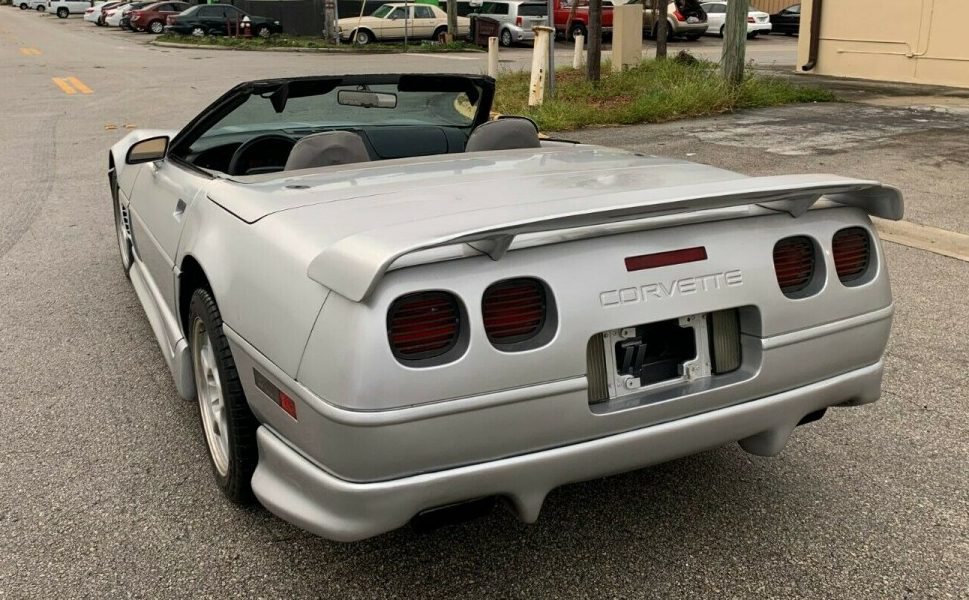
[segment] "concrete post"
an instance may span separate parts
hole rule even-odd
[[[549,44],[550,35],[554,33],[554,29],[546,26],[537,26],[533,28],[536,36],[534,41],[528,104],[532,106],[541,105],[544,99],[548,60]]]
[[[493,36],[488,38],[488,68],[487,72],[488,76],[495,78],[498,73],[498,38]]]
[[[642,61],[642,36],[643,8],[642,4],[625,4],[613,6],[613,15],[612,70],[618,72],[636,66]]]
[[[576,35],[574,42],[574,52],[572,66],[575,69],[580,69],[582,65],[584,37],[580,35]]]

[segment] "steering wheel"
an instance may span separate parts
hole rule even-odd
[[[244,175],[265,172],[282,171],[289,154],[296,142],[293,138],[280,134],[265,134],[250,139],[243,143],[236,149],[231,158],[227,170],[228,175]],[[251,164],[260,152],[269,159],[281,157],[283,163],[277,164],[265,164],[265,161],[255,166]]]

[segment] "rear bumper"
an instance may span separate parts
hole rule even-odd
[[[702,34],[707,31],[708,25],[706,21],[702,21],[704,22],[692,23],[679,22],[675,27],[674,30],[674,35]]]
[[[471,465],[371,483],[350,482],[331,475],[300,454],[264,425],[258,430],[259,463],[252,480],[253,490],[263,506],[287,521],[326,538],[341,541],[360,540],[400,527],[421,511],[479,497],[498,496],[506,497],[524,522],[536,521],[546,494],[557,486],[645,467],[739,440],[747,451],[767,455],[779,453],[799,421],[809,413],[837,404],[864,404],[878,399],[884,363],[880,361],[806,386],[705,413],[587,441]]]
[[[533,41],[535,37],[534,32],[511,24],[507,24],[503,26],[511,33],[512,40],[516,42],[529,41]]]

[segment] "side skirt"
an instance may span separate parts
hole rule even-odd
[[[131,281],[144,310],[173,378],[179,396],[188,401],[196,400],[196,390],[190,352],[187,342],[182,335],[177,320],[162,300],[157,287],[153,284],[137,254],[133,252],[133,259],[130,275]],[[171,340],[175,340],[174,345]]]

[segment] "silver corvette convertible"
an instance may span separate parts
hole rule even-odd
[[[533,122],[522,118],[489,119],[495,81],[486,77],[447,75],[369,75],[261,80],[236,86],[179,131],[133,131],[110,150],[108,172],[122,265],[137,292],[182,397],[197,402],[216,483],[236,503],[255,499],[284,519],[327,538],[352,542],[402,526],[420,514],[483,499],[502,498],[526,523],[536,520],[547,492],[558,486],[642,467],[736,441],[749,452],[767,456],[779,453],[797,426],[821,418],[828,407],[862,405],[878,399],[893,306],[886,264],[870,216],[899,220],[903,209],[900,192],[875,182],[828,175],[750,177],[700,164],[539,137]]]

